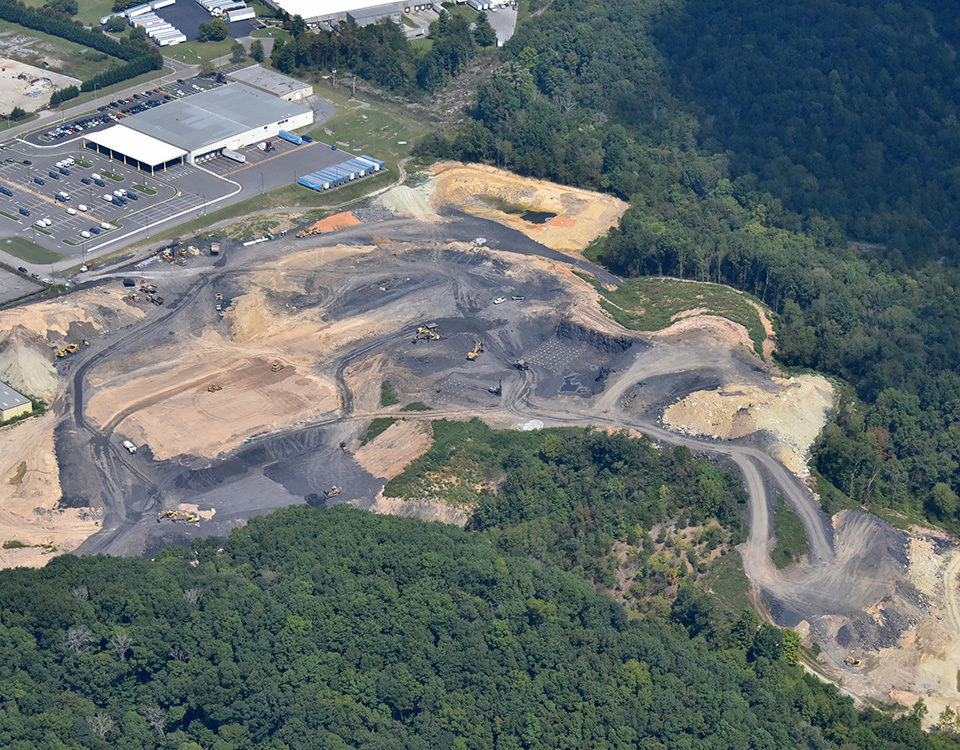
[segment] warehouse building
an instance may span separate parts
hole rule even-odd
[[[235,81],[125,118],[122,123],[98,132],[85,135],[84,140],[87,147],[152,173],[183,162],[192,164],[203,157],[220,152],[224,149],[235,150],[278,135],[281,130],[290,131],[310,125],[314,121],[312,109],[243,83]]]
[[[242,82],[273,94],[287,101],[300,101],[312,95],[313,91],[312,85],[264,68],[259,65],[253,65],[227,74],[230,78]]]
[[[13,389],[4,383],[0,381],[0,422],[5,422],[24,415],[32,413],[32,402],[26,397]]]
[[[399,21],[399,15],[403,8],[412,6],[408,0],[384,4],[383,0],[265,0],[266,4],[278,10],[282,10],[291,16],[300,15],[308,24],[315,25],[325,21],[335,22],[349,18],[362,19],[366,24],[382,18],[395,18]]]

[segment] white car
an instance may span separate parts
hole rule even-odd
[[[79,204],[77,208],[78,208],[78,210],[82,212],[86,212],[89,208],[84,204]]]
[[[81,237],[85,239],[89,239],[91,237],[91,233],[85,230],[80,232]]]
[[[70,207],[65,211],[70,215],[76,215],[77,211],[77,210],[71,207]]]
[[[501,296],[493,300],[493,304],[498,305],[503,303],[506,301],[506,297]]]
[[[106,202],[112,202],[114,197],[114,196],[110,194],[104,194],[101,199],[105,201]]]
[[[52,222],[53,221],[49,218],[43,218],[42,220],[43,226],[47,227],[51,226]]]

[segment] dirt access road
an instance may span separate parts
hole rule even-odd
[[[432,408],[426,418],[479,416],[501,428],[536,419],[548,425],[591,425],[635,430],[666,446],[685,445],[697,454],[739,467],[749,494],[750,538],[742,549],[745,571],[778,623],[796,626],[823,646],[822,669],[838,675],[845,654],[891,647],[924,615],[924,602],[909,578],[902,535],[869,515],[853,513],[828,519],[806,486],[774,457],[777,446],[765,432],[732,440],[699,439],[663,428],[662,410],[693,392],[737,383],[769,388],[776,371],[744,347],[725,344],[706,330],[670,340],[620,329],[596,305],[596,291],[570,271],[571,264],[616,283],[616,279],[581,260],[546,249],[521,234],[478,218],[450,213],[442,224],[400,218],[299,241],[288,238],[247,248],[231,248],[215,263],[178,272],[154,266],[140,276],[162,280],[166,305],[112,333],[61,367],[69,383],[58,406],[56,444],[65,505],[78,507],[97,497],[103,507],[103,526],[78,549],[81,553],[149,554],[165,544],[192,536],[225,534],[251,516],[294,503],[350,502],[372,508],[385,480],[366,471],[352,456],[373,417],[396,415],[403,404],[420,400]],[[254,410],[223,439],[212,404],[222,394],[206,392],[205,381],[227,382],[237,362],[250,360],[262,368],[261,382],[234,387],[269,391],[277,412],[267,421]],[[780,494],[803,521],[812,550],[806,561],[785,572],[770,563],[771,511]],[[284,410],[280,374],[292,370],[301,378],[329,384],[337,398],[310,411],[292,399]],[[158,510],[196,506],[206,519],[198,526],[157,523]],[[180,365],[200,351],[231,352],[221,360],[211,357],[202,377],[186,378]],[[202,420],[193,423],[190,447],[162,424],[194,419],[198,408],[209,414],[209,435]],[[886,699],[893,687],[918,688],[913,684],[873,684],[865,678],[858,694]],[[402,399],[396,407],[380,407],[380,382],[389,379]],[[440,341],[412,342],[418,325],[435,321]],[[119,444],[128,435],[147,441],[134,456]],[[464,355],[482,339],[485,353],[472,363]],[[275,359],[285,364],[275,382],[267,363]],[[489,249],[472,248],[469,239],[486,236]],[[161,389],[149,378],[171,373]],[[344,488],[340,496],[324,498],[335,485]],[[223,315],[215,310],[215,293],[222,296]],[[511,366],[519,358],[529,363],[524,371]],[[499,382],[501,395],[488,391]]]

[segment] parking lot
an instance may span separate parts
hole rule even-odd
[[[42,150],[19,144],[0,152],[4,158],[0,169],[0,236],[21,236],[64,257],[82,255],[102,245],[112,235],[125,234],[201,209],[202,205],[236,191],[235,185],[187,165],[153,176],[85,149]],[[60,170],[56,165],[69,158],[75,163]],[[58,201],[58,193],[65,193],[68,197]]]
[[[159,87],[147,88],[142,92],[123,99],[118,99],[107,105],[102,106],[95,112],[59,124],[44,130],[28,134],[23,140],[36,145],[44,146],[65,144],[89,134],[105,129],[121,121],[126,117],[164,104],[170,101],[197,93],[224,84],[227,80],[220,81],[216,75],[198,76],[186,79],[181,79]]]
[[[39,289],[40,285],[34,282],[0,267],[0,304],[16,299]]]

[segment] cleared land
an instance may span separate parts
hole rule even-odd
[[[0,58],[0,112],[7,113],[15,107],[19,107],[29,112],[33,112],[47,104],[54,90],[72,85],[79,85],[81,80],[7,58]]]
[[[4,56],[45,70],[49,69],[55,72],[82,80],[119,63],[117,59],[100,52],[55,36],[0,20],[0,47]]]

